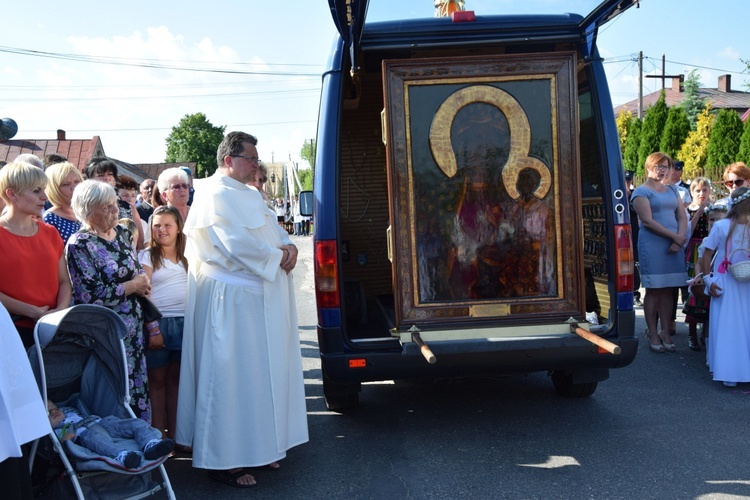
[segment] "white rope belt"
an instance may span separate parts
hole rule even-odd
[[[244,273],[233,272],[229,272],[225,269],[207,264],[203,264],[200,269],[200,274],[210,278],[230,285],[248,288],[254,291],[263,293],[263,281],[260,277]]]

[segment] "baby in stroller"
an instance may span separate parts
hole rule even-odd
[[[160,431],[139,418],[119,418],[111,415],[103,418],[93,415],[84,418],[76,408],[70,407],[59,408],[48,398],[47,403],[50,423],[55,433],[61,442],[69,440],[98,454],[115,459],[127,469],[135,469],[141,466],[143,460],[155,460],[167,455],[173,451],[175,443],[172,439],[162,439]],[[115,438],[122,439],[134,439],[143,452],[121,449]]]

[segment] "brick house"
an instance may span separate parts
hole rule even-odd
[[[714,88],[702,88],[698,89],[698,95],[710,103],[713,109],[731,109],[736,111],[745,121],[750,113],[750,92],[735,90],[731,88],[731,75],[725,74],[718,77],[718,86]],[[684,81],[684,75],[672,78],[672,86],[664,89],[667,108],[679,105],[685,98],[683,85]],[[613,108],[616,116],[622,111],[629,111],[637,116],[638,100],[636,99]],[[658,100],[661,94],[661,90],[643,96],[643,108],[644,112]]]
[[[65,130],[58,129],[57,138],[53,140],[47,139],[18,139],[0,140],[0,161],[11,162],[20,154],[30,153],[35,155],[41,159],[48,154],[56,153],[65,157],[82,171],[91,158],[97,156],[106,156],[100,136],[95,136],[90,139],[68,139]],[[148,178],[156,179],[161,172],[166,168],[188,166],[195,176],[197,162],[131,164],[114,158],[110,158],[117,164],[119,173],[130,176],[139,183]]]
[[[12,162],[18,155],[28,153],[33,154],[41,159],[46,155],[55,153],[64,156],[81,170],[92,157],[105,155],[100,136],[95,136],[90,139],[67,139],[65,130],[57,130],[57,138],[53,140],[45,139],[18,139],[0,140],[0,161]]]

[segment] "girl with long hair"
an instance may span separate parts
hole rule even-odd
[[[166,437],[174,438],[176,426],[176,417],[180,370],[182,339],[187,292],[187,260],[185,256],[186,238],[183,231],[184,223],[179,211],[175,206],[157,206],[150,219],[151,227],[151,237],[148,248],[142,251],[138,257],[141,265],[151,280],[151,300],[163,315],[159,322],[159,331],[149,333],[149,349],[146,354],[149,380],[149,392],[152,408],[152,425],[163,432]]]

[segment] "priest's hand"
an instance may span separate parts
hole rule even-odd
[[[294,245],[285,245],[281,247],[281,249],[283,254],[280,266],[287,274],[293,270],[296,265],[298,253],[298,248]]]

